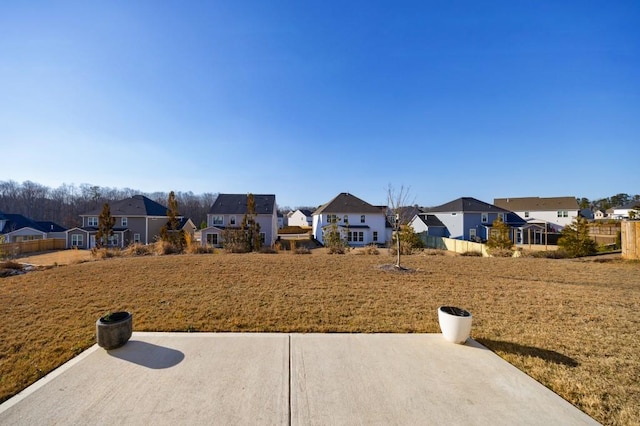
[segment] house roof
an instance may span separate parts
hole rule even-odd
[[[578,210],[579,207],[576,198],[567,196],[568,197],[532,197],[510,198],[497,198],[493,200],[495,205],[511,211],[546,211],[569,210]]]
[[[298,209],[304,216],[308,217],[312,216],[313,212],[311,210],[307,209]]]
[[[135,196],[122,200],[110,203],[109,204],[110,211],[112,216],[167,216],[167,207],[160,204],[142,195],[135,195]],[[80,216],[98,216],[102,211],[102,206],[100,208],[83,214]]]
[[[52,232],[63,232],[67,229],[50,221],[35,221],[29,218],[19,214],[10,214],[0,213],[0,218],[6,221],[4,228],[0,232],[3,233],[9,233],[25,228],[31,228],[37,231],[45,233]]]
[[[439,206],[423,209],[428,213],[464,212],[501,213],[506,213],[509,211],[499,207],[476,199],[471,197],[462,197]]]
[[[234,214],[243,215],[247,213],[247,206],[248,194],[219,194],[217,198],[210,209],[209,214]],[[275,195],[271,194],[266,195],[262,194],[253,194],[256,214],[265,214],[272,215],[276,209]]]
[[[337,213],[343,214],[354,213],[359,213],[366,214],[364,213],[385,214],[379,207],[374,206],[351,194],[347,193],[341,193],[328,202],[319,207],[312,215],[317,215],[323,213],[328,213],[332,214]]]
[[[416,215],[420,221],[421,220],[427,227],[445,227],[445,226],[435,215],[424,213],[420,213]]]

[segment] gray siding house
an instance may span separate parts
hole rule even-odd
[[[504,222],[512,226],[520,226],[523,222],[519,217],[508,210],[502,208],[476,199],[471,197],[462,197],[442,205],[426,209],[424,209],[426,214],[435,216],[446,227],[445,236],[451,238],[475,241],[480,240],[484,241],[488,239],[490,229],[494,221],[500,216]]]
[[[66,229],[56,223],[48,221],[36,221],[19,214],[8,214],[0,212],[0,233],[4,238],[5,243],[44,239],[57,238],[61,239],[65,238],[65,233]]]
[[[156,241],[160,236],[160,229],[168,222],[167,209],[168,208],[142,195],[138,195],[109,204],[111,215],[116,219],[113,230],[114,234],[109,242],[110,246],[122,248],[134,243],[148,244]],[[67,247],[90,249],[96,246],[95,236],[98,230],[99,217],[102,210],[102,205],[100,208],[80,215],[82,222],[81,226],[68,230],[66,234],[67,242]],[[187,225],[186,230],[190,229],[193,234],[194,227],[190,220],[184,222],[184,218],[179,217],[182,225]]]
[[[222,233],[227,227],[237,228],[241,226],[244,215],[247,214],[248,194],[219,194],[207,215],[207,227],[201,230],[201,244],[204,246],[209,245],[215,247],[222,247],[223,243],[222,237]],[[260,227],[261,238],[265,246],[272,246],[275,242],[277,238],[278,228],[278,222],[276,196],[272,194],[253,194],[256,215],[255,218]]]

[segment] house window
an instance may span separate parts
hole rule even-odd
[[[373,241],[376,242],[378,241],[378,233],[377,231],[373,231]]]
[[[260,241],[263,244],[265,244],[266,240],[266,233],[262,232],[259,233]]]
[[[108,245],[111,246],[118,246],[118,240],[119,242],[118,234],[114,234],[110,236],[108,240]]]
[[[481,222],[483,223],[487,223],[488,221],[488,214],[486,213],[481,213]]]
[[[525,211],[524,213],[524,217],[527,218],[529,217],[529,211]]]
[[[128,223],[128,218],[126,217],[122,217],[121,220],[121,226],[126,227]]]
[[[498,216],[502,222],[506,222],[504,213],[499,213]]]
[[[568,211],[558,211],[557,213],[557,217],[568,217]]]
[[[89,217],[87,221],[87,226],[98,226],[98,217]]]
[[[212,225],[215,226],[219,226],[224,224],[224,217],[222,216],[213,216],[212,219]]]
[[[218,234],[216,233],[212,234],[207,234],[206,239],[207,237],[207,244],[212,245],[218,245]]]
[[[365,223],[366,217],[365,219],[365,215],[361,215],[360,219],[360,223]]]
[[[343,217],[343,221],[346,225],[347,224],[349,223],[348,216],[349,215],[344,215]]]
[[[333,214],[329,214],[327,217],[327,222],[330,223],[336,223],[338,220],[337,215]]]
[[[231,216],[229,219],[229,224],[232,225],[236,225],[236,218],[235,216]]]
[[[140,233],[134,233],[133,239],[134,243],[140,243],[140,237],[141,239]]]
[[[358,231],[354,232],[348,232],[348,238],[347,238],[349,242],[363,242],[364,240],[364,232]]]
[[[71,243],[72,247],[84,246],[83,245],[83,235],[81,234],[72,234],[71,237]]]

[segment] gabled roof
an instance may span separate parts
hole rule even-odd
[[[308,217],[312,216],[313,212],[311,210],[307,209],[298,209],[304,216]]]
[[[122,200],[114,202],[109,204],[110,211],[112,216],[167,216],[167,207],[160,204],[142,195],[135,195],[135,196]],[[102,205],[100,208],[83,214],[80,216],[98,216],[102,211]]]
[[[209,214],[226,215],[243,215],[247,213],[247,206],[248,194],[219,194],[217,198],[210,209]],[[262,194],[253,194],[255,205],[255,210],[256,214],[263,214],[272,215],[276,209],[275,195],[271,194],[266,195]]]
[[[497,206],[481,201],[471,197],[462,197],[439,206],[423,209],[428,213],[442,213],[455,212],[478,213],[507,213],[509,211]]]
[[[569,210],[578,210],[579,208],[577,201],[575,197],[522,197],[518,198],[497,198],[493,200],[495,205],[511,211],[546,211]]]
[[[66,229],[50,221],[35,221],[29,218],[19,214],[6,214],[0,213],[0,219],[6,220],[5,227],[0,231],[3,233],[9,233],[25,228],[31,228],[37,231],[45,233],[52,232],[64,232]]]
[[[354,213],[385,214],[379,207],[374,206],[351,194],[347,193],[341,193],[327,203],[319,207],[312,215],[317,215],[323,213],[337,214]]]
[[[435,215],[424,213],[420,213],[416,215],[420,221],[421,220],[427,227],[445,227],[445,226]]]

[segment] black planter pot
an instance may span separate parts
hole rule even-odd
[[[96,337],[98,345],[106,349],[114,349],[123,346],[130,338],[132,334],[132,320],[133,316],[131,313],[122,311],[109,314],[99,318],[96,322]]]

